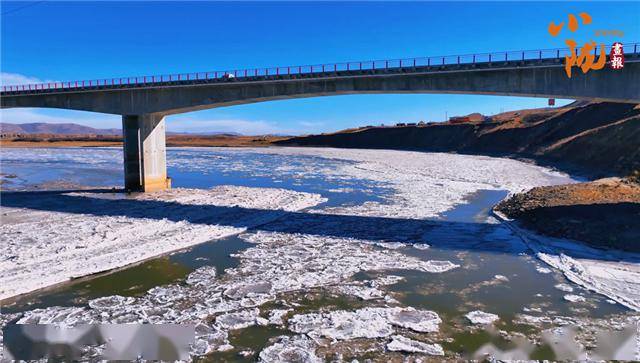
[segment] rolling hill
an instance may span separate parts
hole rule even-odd
[[[4,123],[0,123],[0,133],[13,134],[49,134],[72,135],[90,135],[121,135],[121,129],[99,129],[72,123],[26,123],[22,124]]]

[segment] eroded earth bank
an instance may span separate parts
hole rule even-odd
[[[169,172],[178,188],[165,192],[143,195],[123,195],[108,188],[120,183],[120,150],[107,148],[87,150],[71,149],[11,149],[2,153],[4,172],[15,176],[2,192],[2,236],[0,270],[1,326],[47,322],[64,328],[89,323],[176,323],[196,325],[196,340],[190,349],[193,360],[228,361],[407,361],[494,357],[508,359],[576,359],[606,357],[640,359],[637,343],[640,302],[640,257],[634,253],[594,249],[570,241],[538,236],[491,212],[492,206],[508,195],[540,186],[573,183],[571,176],[519,161],[479,156],[377,150],[294,148],[239,149],[169,149]],[[85,345],[79,354],[85,359],[98,359],[105,350],[105,343]],[[603,352],[603,336],[616,336]],[[49,191],[63,180],[66,191]],[[44,175],[38,172],[41,167],[54,172]],[[110,273],[78,278],[103,271]]]

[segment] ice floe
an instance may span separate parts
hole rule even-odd
[[[443,348],[438,344],[430,344],[410,339],[400,335],[392,336],[391,342],[387,343],[386,348],[390,351],[399,351],[411,353],[420,353],[437,356],[443,356],[444,352]]]
[[[52,323],[70,325],[82,322],[121,323],[184,323],[197,324],[197,335],[191,354],[200,355],[232,348],[228,340],[228,332],[256,325],[282,324],[282,318],[289,313],[290,309],[278,309],[265,318],[261,317],[259,307],[267,302],[275,301],[278,294],[333,286],[344,293],[359,295],[363,298],[383,296],[383,286],[403,280],[401,276],[384,274],[384,272],[400,269],[421,271],[428,273],[443,273],[458,266],[448,261],[427,261],[401,254],[394,250],[378,248],[368,241],[324,237],[312,235],[257,231],[240,236],[254,245],[236,254],[240,261],[238,267],[227,269],[223,278],[218,277],[214,268],[207,266],[201,267],[187,276],[184,283],[153,287],[143,296],[136,298],[117,296],[102,297],[90,301],[87,308],[73,308],[55,307],[27,311],[18,323]],[[322,333],[307,331],[310,335],[319,334],[338,339],[350,339],[357,336],[374,337],[387,337],[401,327],[419,332],[432,332],[437,330],[440,319],[436,313],[405,307],[384,308],[371,308],[357,312],[330,313],[336,326],[326,323]],[[377,278],[369,281],[356,282],[352,278],[357,272],[376,271]],[[288,321],[295,326],[292,330],[302,332],[309,319],[294,316]],[[384,303],[398,304],[393,299],[384,296]],[[352,324],[352,328],[345,330],[344,324]]]
[[[319,363],[324,362],[324,359],[322,359],[315,354],[316,345],[313,340],[303,335],[298,335],[294,336],[281,336],[277,342],[265,348],[259,353],[259,362],[270,363],[290,362]]]
[[[590,258],[573,258],[563,253],[557,254],[542,253],[538,253],[539,258],[563,272],[569,280],[588,289],[599,293],[606,296],[627,307],[636,311],[640,311],[640,259],[636,262],[598,260]],[[627,256],[626,259],[632,260],[635,256]]]
[[[407,246],[407,244],[400,242],[379,242],[375,245],[385,248],[390,249],[397,249],[402,248]]]
[[[509,278],[503,275],[502,275],[496,274],[498,275],[494,275],[494,280],[501,282],[509,282]]]
[[[113,295],[94,299],[88,302],[89,307],[99,310],[102,309],[121,309],[135,302],[135,298],[131,297],[125,297],[117,295]]]
[[[572,292],[574,291],[573,287],[567,284],[563,283],[559,283],[553,286],[560,291],[568,292]]]
[[[374,287],[365,286],[361,285],[343,285],[335,288],[336,291],[346,295],[351,295],[356,296],[363,300],[367,300],[380,299],[385,297],[386,293]]]
[[[372,285],[375,286],[385,286],[392,285],[405,280],[405,277],[401,276],[393,275],[385,275],[378,277],[372,281]]]
[[[211,353],[215,351],[225,351],[233,348],[228,342],[228,333],[216,326],[209,325],[205,323],[198,323],[195,328],[195,338],[191,353],[196,356],[199,356]]]
[[[258,231],[240,236],[248,241],[257,244],[237,255],[242,261],[241,267],[237,269],[237,273],[248,273],[252,278],[247,277],[242,284],[269,284],[271,293],[294,291],[306,288],[329,286],[347,282],[355,273],[363,271],[378,271],[403,269],[435,273],[443,273],[459,266],[449,261],[431,260],[425,261],[414,257],[403,255],[393,250],[377,249],[364,241],[340,238],[323,237],[315,235],[282,233]],[[363,289],[344,287],[344,291],[361,291]],[[260,274],[253,274],[252,271],[260,271]],[[286,221],[279,221],[275,223],[286,223]]]
[[[481,325],[491,324],[496,321],[499,320],[499,316],[495,314],[483,312],[478,310],[467,313],[465,316],[472,324],[476,324]]]
[[[441,320],[435,312],[426,310],[419,310],[409,307],[372,308],[367,307],[353,311],[335,311],[294,315],[289,321],[289,329],[297,333],[303,333],[325,337],[337,340],[345,340],[357,338],[379,338],[391,336],[395,331],[394,326],[410,329],[419,332],[437,332]]]
[[[498,187],[513,192],[525,190],[537,186],[572,181],[566,175],[550,171],[549,169],[508,159],[466,155],[462,157],[446,153],[428,153],[404,151],[318,148],[288,148],[248,149],[244,151],[287,156],[300,156],[321,157],[326,159],[348,161],[348,163],[336,164],[334,168],[311,169],[307,166],[307,172],[313,172],[331,177],[342,178],[346,177],[367,180],[391,186],[395,191],[391,203],[369,202],[354,206],[329,208],[329,212],[401,218],[417,218],[434,217],[455,205],[463,203],[466,196],[482,189],[494,190]],[[447,180],[445,185],[441,180]]]
[[[414,243],[413,246],[415,249],[422,250],[426,250],[430,248],[431,246],[429,244],[423,243]]]
[[[536,266],[536,271],[543,274],[547,274],[552,273],[552,270],[548,268],[540,266]]]
[[[217,275],[217,269],[213,266],[205,266],[200,268],[189,275],[186,280],[186,283],[190,285],[202,285],[207,284],[211,282],[211,280],[215,279]]]
[[[285,321],[284,322],[284,317],[288,314],[294,310],[292,309],[274,309],[269,312],[269,314],[268,323],[274,325],[284,325]]]
[[[216,323],[224,329],[233,330],[245,328],[251,326],[256,325],[256,319],[259,318],[259,309],[255,308],[229,313],[223,314],[216,317]]]
[[[541,261],[562,272],[568,280],[587,289],[603,295],[635,311],[640,311],[640,254],[623,251],[596,249],[577,242],[568,240],[541,236],[523,229],[498,212],[495,214],[503,220],[507,226],[520,236]],[[569,289],[560,284],[555,287],[570,293]]]
[[[571,302],[584,302],[586,301],[585,297],[578,295],[570,294],[564,295],[564,300]]]
[[[277,189],[224,186],[209,190],[179,189],[130,197],[116,194],[83,192],[61,193],[3,195],[3,220],[0,230],[4,242],[0,246],[0,299],[6,298],[78,277],[119,267],[155,256],[234,234],[278,218],[285,211],[293,211],[317,205],[325,200],[320,195]]]

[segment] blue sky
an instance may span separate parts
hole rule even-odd
[[[222,2],[22,2],[2,1],[1,50],[1,68],[4,85],[34,80],[72,80],[274,66],[407,57],[430,56],[495,51],[564,47],[564,36],[553,38],[546,32],[549,21],[566,21],[569,13],[589,12],[594,22],[571,35],[581,44],[592,39],[602,43],[640,41],[640,2],[535,2],[531,3],[511,2],[358,2],[354,3],[316,2]],[[546,99],[486,96],[446,95],[351,95],[270,102],[214,109],[168,117],[168,129],[172,131],[234,131],[247,134],[322,132],[375,123],[414,122],[420,120],[440,121],[449,116],[478,112],[489,114],[515,109],[546,106]],[[74,122],[100,128],[120,127],[120,116],[61,110],[22,109],[0,111],[4,122]],[[623,38],[595,36],[595,30],[619,30],[625,33]]]

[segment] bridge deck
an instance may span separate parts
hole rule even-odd
[[[569,49],[547,49],[545,50],[519,51],[447,56],[352,62],[298,66],[244,69],[240,70],[203,72],[165,75],[128,77],[94,80],[88,80],[5,86],[2,87],[1,95],[27,95],[61,93],[93,92],[107,90],[158,88],[221,84],[232,82],[259,82],[304,79],[325,79],[337,77],[434,73],[490,70],[516,68],[527,68],[557,66],[563,66],[564,56],[570,54]],[[624,47],[630,50],[625,54],[626,62],[640,62],[640,43],[631,43]],[[609,47],[605,47],[605,54],[609,52]],[[597,47],[594,52],[600,52]],[[232,79],[227,75],[233,75]]]

